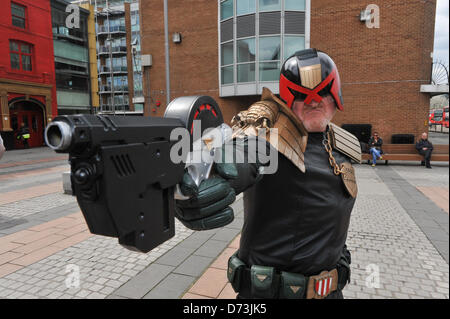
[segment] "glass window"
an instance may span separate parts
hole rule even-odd
[[[259,11],[280,11],[281,9],[280,0],[259,0]]]
[[[10,51],[14,51],[19,52],[19,46],[18,42],[12,41],[10,41]]]
[[[248,62],[255,61],[255,38],[249,38],[251,39],[246,39],[237,41],[237,61],[238,63],[243,62]]]
[[[228,42],[230,43],[222,44],[221,47],[221,64],[222,66],[225,65],[233,64],[234,58],[233,46],[233,42]]]
[[[220,13],[221,11],[221,20],[224,20],[229,18],[233,16],[233,0],[226,0],[222,2],[221,1],[220,7],[221,5]]]
[[[286,59],[290,56],[294,54],[296,52],[300,50],[304,50],[305,48],[305,40],[303,36],[285,36],[284,39],[284,59]]]
[[[238,0],[237,2],[237,6],[236,11],[237,9],[237,15],[243,15],[248,14],[255,13],[255,0]]]
[[[263,62],[259,64],[259,80],[262,81],[275,81],[279,80],[280,72],[280,63],[278,62]]]
[[[248,63],[244,64],[241,64],[237,66],[238,78],[238,82],[254,82],[255,80],[255,63]]]
[[[17,70],[32,71],[32,50],[31,45],[15,41],[10,41],[10,56],[11,68]]]
[[[22,28],[25,28],[25,7],[22,6],[14,3],[11,3],[11,7],[12,23],[14,26]]]
[[[13,69],[20,70],[20,55],[16,53],[11,53],[11,68]]]
[[[261,37],[259,40],[259,59],[260,61],[271,60],[279,60],[280,58],[280,38],[281,37],[278,36],[274,37]]]
[[[26,71],[31,71],[32,69],[31,60],[31,56],[23,55],[22,56],[22,69]]]
[[[305,9],[305,0],[285,0],[285,10],[288,11],[304,11]]]
[[[23,18],[25,18],[25,7],[22,6],[14,3],[11,3],[11,9],[12,15]]]
[[[31,50],[30,45],[25,44],[21,44],[21,52],[24,53],[30,54],[31,52]]]
[[[222,85],[227,84],[232,84],[234,81],[233,70],[233,66],[230,66],[226,67],[222,67],[221,71],[221,79]]]

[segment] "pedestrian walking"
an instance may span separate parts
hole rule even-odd
[[[28,141],[30,138],[30,133],[29,129],[25,124],[24,122],[21,123],[21,127],[19,130],[17,134],[17,139],[22,141],[24,148],[29,148],[29,144]]]

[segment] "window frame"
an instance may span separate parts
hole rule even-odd
[[[252,83],[256,81],[257,77],[256,69],[257,67],[257,61],[258,47],[256,36],[247,36],[249,37],[236,38],[235,41],[235,49],[236,54],[234,62],[236,71],[236,74],[235,83]],[[239,62],[238,42],[242,41],[246,41],[244,40],[253,40],[253,44],[255,52],[254,59],[255,60],[243,61]],[[247,65],[251,65],[253,64],[254,66],[254,80],[246,81],[239,81],[239,70],[241,66]]]
[[[279,80],[279,76],[275,79],[263,80],[262,77],[261,67],[270,63],[276,63],[278,67],[278,71],[280,69],[281,65],[281,59],[282,43],[282,38],[281,34],[277,34],[275,35],[267,35],[261,36],[259,37],[258,52],[258,81],[261,82],[270,82],[277,81]],[[262,39],[266,39],[268,38],[278,38],[279,42],[279,52],[278,50],[279,59],[275,60],[266,60],[261,58],[261,41]]]
[[[234,74],[235,54],[235,44],[233,40],[229,40],[219,44],[220,48],[220,61],[219,65],[220,71],[220,80],[223,85],[229,85],[234,83]],[[223,58],[222,54],[223,54],[222,46],[231,44],[232,48],[232,59],[231,64],[224,64]],[[223,75],[224,69],[229,68],[231,67],[232,73],[232,82],[223,84]]]
[[[235,14],[235,9],[236,11],[234,0],[220,0],[219,11],[219,18],[220,22],[223,22],[229,19],[233,19]],[[226,2],[227,1],[231,1],[232,5],[232,12],[233,12],[231,16],[224,18],[222,18],[222,3]]]
[[[254,10],[252,13],[251,11],[243,13],[239,13],[238,10],[238,3],[239,3],[237,0],[236,5],[236,10],[235,8],[236,13],[236,17],[241,16],[249,15],[254,14],[256,14],[257,8],[257,3],[255,3],[259,0],[247,0],[249,1],[253,1],[254,3]]]
[[[278,0],[279,8],[275,9],[260,9],[262,8],[261,4],[261,0],[258,0],[258,5],[257,3],[258,9],[258,13],[265,12],[275,12],[280,11],[281,13],[284,4],[284,0]]]
[[[34,47],[32,44],[21,41],[9,39],[9,46],[10,64],[11,70],[18,72],[24,72],[31,73],[35,70],[33,69],[34,61],[33,57],[34,55]],[[14,54],[18,54],[19,56],[19,64],[20,68],[18,69],[13,68],[12,66],[11,55]],[[30,58],[30,62],[31,70],[25,70],[23,67],[23,61],[22,56],[27,56]],[[22,52],[22,45],[27,45],[29,48],[30,53],[26,53]],[[11,43],[15,43],[18,47],[18,51],[15,51],[11,49]]]
[[[300,37],[301,44],[306,48],[310,48],[311,0],[302,0],[303,4],[295,8],[289,7],[285,0],[278,0],[279,6],[278,10],[264,9],[260,4],[261,0],[255,0],[255,35],[238,37],[237,22],[237,18],[244,16],[251,15],[254,13],[238,14],[238,0],[233,0],[233,15],[226,18],[222,18],[222,4],[227,0],[218,0],[218,8],[217,13],[219,62],[217,68],[218,69],[219,95],[221,97],[248,95],[258,94],[264,86],[268,87],[274,92],[278,93],[278,87],[279,77],[275,81],[275,76],[266,74],[273,68],[276,63],[280,68],[285,58],[285,44],[291,42],[285,39],[291,36],[296,37]],[[275,34],[260,34],[260,23],[258,16],[262,13],[279,11],[281,15],[281,19],[280,32]],[[262,60],[260,54],[260,42],[266,37],[280,37],[280,48],[278,60]],[[255,37],[255,61],[242,62],[238,62],[238,57],[239,53],[238,46],[239,41]],[[286,30],[286,12],[304,12],[305,16],[305,26],[304,31],[299,31],[298,28]],[[233,64],[222,64],[222,48],[224,44],[233,41],[234,49]],[[254,63],[251,71],[255,73],[254,80],[247,82],[239,82],[239,70],[245,64],[249,64]],[[222,42],[221,38],[222,34],[222,27],[224,22],[227,22],[227,40]],[[226,72],[228,80],[231,81],[231,70],[233,70],[233,82],[224,83],[224,77],[223,73]],[[230,20],[233,22],[233,35],[231,39],[228,39],[229,34]],[[262,79],[263,72],[267,79]],[[300,9],[304,3],[304,10]],[[291,44],[291,48],[298,46]]]
[[[11,13],[11,23],[13,27],[25,30],[28,28],[27,20],[27,7],[21,4],[11,1],[10,11]],[[23,8],[24,13],[24,17],[21,17],[13,14],[13,5]],[[14,18],[18,19],[23,20],[24,26],[23,28],[19,26],[17,26],[13,24],[13,20]]]

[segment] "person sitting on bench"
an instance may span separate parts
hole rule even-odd
[[[431,154],[432,156],[433,147],[432,143],[428,140],[428,135],[425,131],[422,135],[420,140],[416,142],[416,148],[420,154],[424,156],[424,161],[420,162],[422,166],[426,165],[426,168],[432,168],[430,164]]]
[[[381,146],[382,148],[383,141],[379,136],[378,132],[374,132],[373,136],[370,138],[368,142],[370,154],[371,152],[373,159],[372,167],[376,166],[376,162],[377,158],[382,159],[382,155],[383,153]]]

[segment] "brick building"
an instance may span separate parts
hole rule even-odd
[[[422,131],[427,130],[427,118],[429,106],[429,96],[420,92],[420,85],[430,83],[436,1],[408,0],[380,0],[372,2],[379,7],[380,21],[379,28],[368,28],[365,23],[360,21],[360,14],[368,5],[367,1],[311,0],[192,0],[182,1],[168,0],[168,14],[170,62],[170,98],[186,95],[209,95],[218,101],[227,122],[239,111],[258,99],[264,85],[278,93],[277,73],[285,57],[299,49],[313,47],[328,53],[336,62],[341,76],[345,111],[337,114],[333,122],[340,124],[370,124],[388,143],[392,134],[410,133],[418,137]],[[142,49],[142,55],[152,54],[152,66],[143,68],[145,107],[145,115],[162,116],[166,105],[165,52],[164,19],[163,1],[147,0],[140,3]],[[172,39],[173,33],[181,33],[182,43],[175,43]]]
[[[50,0],[2,0],[3,8],[0,12],[0,94],[1,101],[0,110],[1,117],[0,122],[0,131],[4,140],[7,148],[24,147],[15,137],[18,129],[23,122],[29,128],[31,137],[29,143],[30,147],[43,145],[43,131],[45,126],[57,112],[57,106],[55,82],[55,64],[54,60]]]

